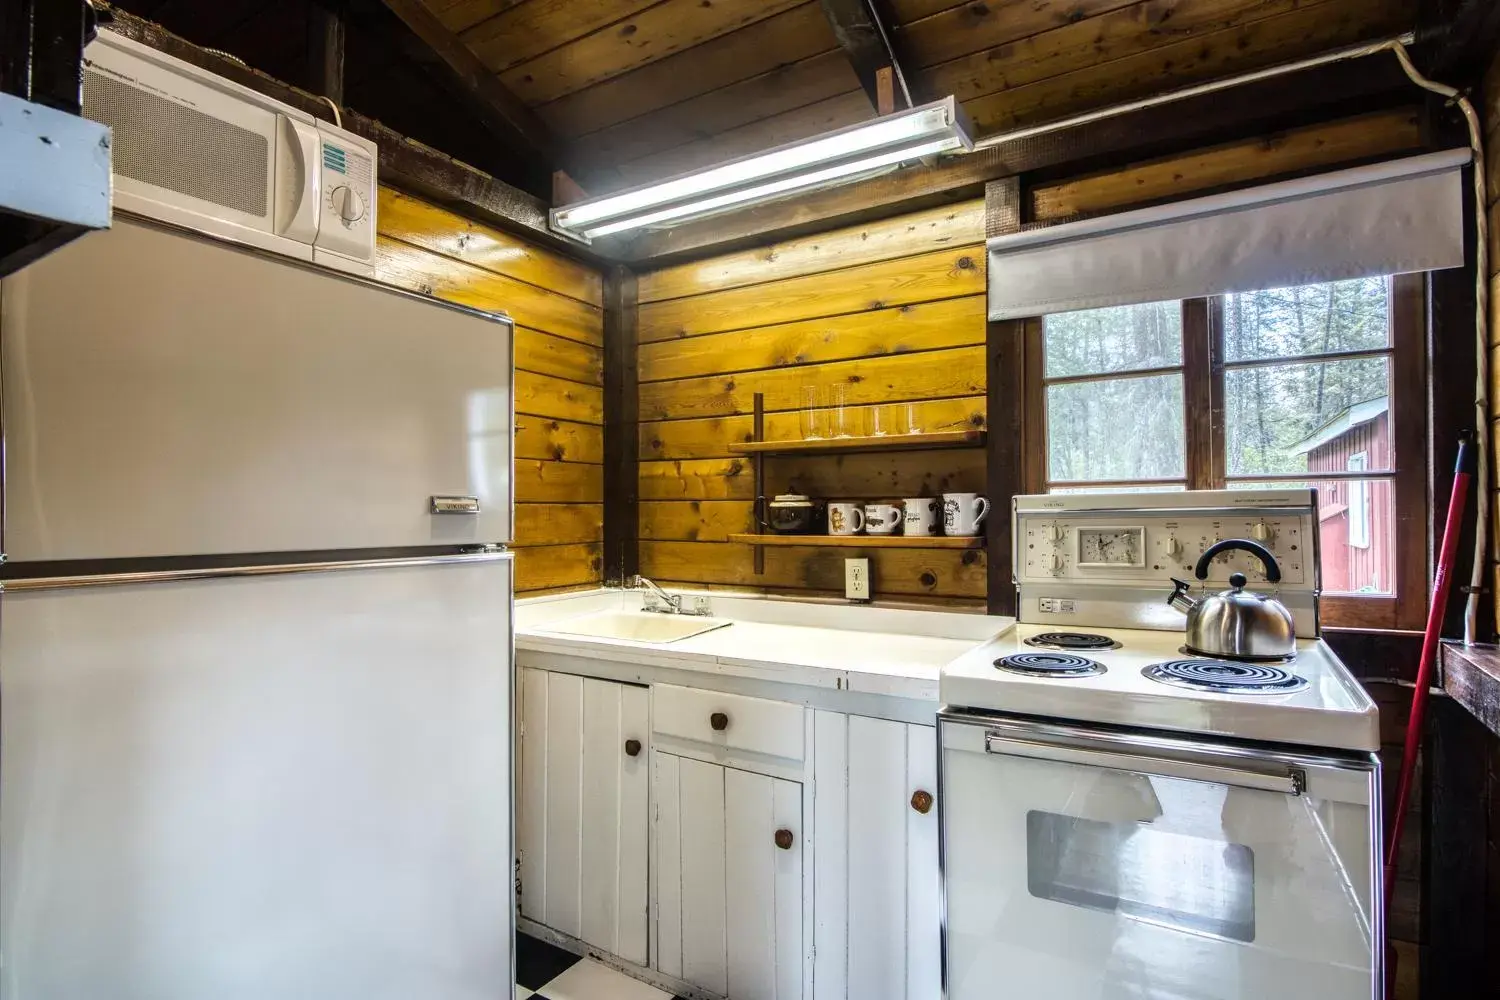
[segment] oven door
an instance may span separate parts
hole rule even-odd
[[[945,890],[944,979],[947,1000],[992,1000],[996,997],[1047,997],[1053,1000],[1221,1000],[1314,997],[1324,1000],[1367,1000],[1381,995],[1381,925],[1377,839],[1379,776],[1375,758],[1325,758],[1008,719],[945,715],[941,720],[940,814]]]

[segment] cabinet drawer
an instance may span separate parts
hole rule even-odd
[[[653,690],[653,732],[722,747],[759,753],[801,761],[805,752],[804,709],[797,705],[744,696],[669,685],[654,685]]]

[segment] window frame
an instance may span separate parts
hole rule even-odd
[[[1366,477],[1393,482],[1397,529],[1392,541],[1395,567],[1394,594],[1324,594],[1320,599],[1322,624],[1327,627],[1393,630],[1420,630],[1425,619],[1428,546],[1427,445],[1427,275],[1418,273],[1390,277],[1390,346],[1379,350],[1278,359],[1255,359],[1256,366],[1272,361],[1299,363],[1377,356],[1390,356],[1390,474]],[[1239,366],[1223,359],[1223,297],[1217,296],[1182,300],[1186,489],[1225,489],[1230,481],[1360,478],[1357,473],[1252,477],[1227,475],[1225,437],[1225,371]],[[1022,339],[1022,480],[1025,493],[1045,493],[1052,487],[1075,488],[1147,485],[1121,482],[1049,483],[1047,475],[1047,379],[1045,375],[1043,317],[1036,317],[1019,322]]]

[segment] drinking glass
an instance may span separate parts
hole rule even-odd
[[[893,408],[886,405],[876,405],[868,408],[870,427],[870,435],[877,437],[890,435],[894,430],[894,417]]]
[[[803,440],[822,439],[825,435],[824,410],[820,402],[819,388],[814,385],[803,385],[802,390],[802,406],[799,416]]]
[[[832,424],[832,436],[840,438],[852,436],[848,424],[847,409],[846,405],[847,395],[846,386],[839,384],[832,387],[830,397]]]
[[[916,403],[908,402],[903,404],[899,404],[904,411],[906,427],[906,433],[911,434],[919,434],[923,432],[918,414]]]

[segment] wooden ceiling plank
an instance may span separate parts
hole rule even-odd
[[[527,0],[423,0],[426,4],[451,31],[461,32],[522,3]]]
[[[908,106],[906,75],[891,43],[888,29],[870,0],[820,0],[820,4],[838,42],[874,108],[879,110],[881,97],[880,70],[887,69],[894,75],[897,93],[902,96],[900,106]]]
[[[969,0],[887,0],[887,7],[894,23],[898,25],[906,25],[922,18],[928,17],[966,4]]]
[[[1168,45],[1124,58],[1099,63],[1078,71],[968,101],[964,104],[980,134],[1056,119],[1091,108],[1129,100],[1207,80],[1293,60],[1358,42],[1392,35],[1411,28],[1411,0],[1330,0],[1312,7]]]
[[[816,0],[805,0],[801,4],[772,17],[558,99],[536,109],[558,134],[571,138],[592,133],[641,116],[677,105],[685,101],[837,48]]]
[[[616,170],[624,185],[631,186],[661,179],[769,149],[868,119],[873,114],[863,90],[855,90],[730,130],[633,161],[616,164]]]
[[[1070,0],[1066,3],[1031,0],[977,0],[895,29],[896,41],[909,60],[912,71],[989,49],[1117,9],[1139,4],[1143,0]]]
[[[550,165],[567,169],[571,166],[566,151],[542,120],[495,78],[458,37],[446,28],[420,0],[383,0],[384,4],[424,43],[432,50],[453,73],[481,112],[486,126],[499,137],[506,140],[518,140],[537,157]]]
[[[461,38],[492,71],[498,72],[567,45],[592,33],[625,21],[666,0],[529,0],[508,8],[464,31]]]
[[[531,106],[542,104],[736,30],[795,6],[801,0],[719,0],[706,4],[701,0],[665,0],[626,20],[618,22],[500,73],[502,82]]]
[[[1186,150],[1349,113],[1351,106],[1372,109],[1390,106],[1409,96],[1410,85],[1394,60],[1371,58],[1330,65],[1217,93],[1169,103],[939,161],[936,167],[908,168],[875,178],[629,239],[600,241],[597,250],[616,259],[664,263],[759,245],[772,235],[788,238],[974,196],[992,179],[1077,164],[1099,169]]]
[[[591,162],[614,163],[630,161],[698,140],[710,139],[712,135],[852,91],[859,86],[852,70],[840,50],[831,50],[813,57],[777,67],[751,79],[740,81],[585,136],[579,145]]]
[[[952,94],[963,101],[1042,80],[1178,42],[1320,4],[1326,0],[1151,0],[1026,37],[988,51],[978,52],[926,68],[917,74],[924,88],[931,94]]]

